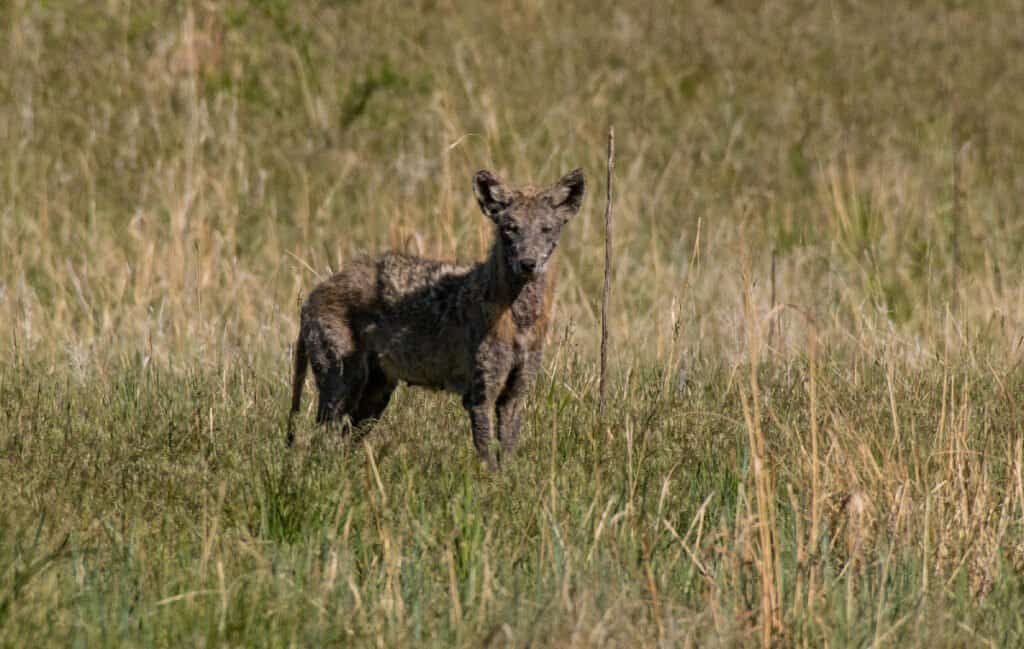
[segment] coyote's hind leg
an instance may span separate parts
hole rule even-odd
[[[359,403],[366,385],[368,371],[366,354],[356,348],[354,337],[348,328],[335,325],[329,329],[318,322],[309,327],[306,342],[306,352],[316,380],[319,396],[316,421],[321,424],[342,420],[346,415],[351,416]]]
[[[322,376],[318,375],[317,383],[320,390],[317,419],[318,423],[342,421],[347,415],[355,425],[356,413],[366,387],[368,371],[365,354],[354,352],[345,356],[340,363],[333,363],[327,367]]]
[[[387,376],[380,364],[376,354],[370,354],[367,360],[367,380],[361,397],[351,416],[353,425],[360,429],[361,434],[367,434],[373,426],[374,420],[379,419],[386,408],[394,391],[397,386],[397,382]]]

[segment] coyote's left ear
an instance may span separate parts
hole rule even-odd
[[[505,185],[491,172],[487,170],[481,170],[474,175],[473,182],[474,193],[483,213],[493,220],[497,219],[500,213],[508,207],[511,200],[511,194]]]
[[[557,182],[552,190],[552,198],[554,203],[559,210],[564,211],[563,217],[566,221],[579,211],[585,191],[585,181],[582,169],[577,168],[567,174]]]

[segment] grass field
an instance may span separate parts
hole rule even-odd
[[[170,2],[16,0],[0,3],[0,520],[0,647],[121,647],[1024,647],[1024,166],[1024,8],[1017,3],[683,2],[411,2],[279,0]],[[459,398],[402,388],[365,445],[349,443],[314,426],[309,385],[294,449],[283,447],[298,304],[318,281],[356,255],[392,248],[464,261],[481,257],[491,236],[470,192],[472,172],[487,166],[514,183],[549,182],[578,165],[587,171],[589,197],[561,239],[556,319],[515,460],[494,476],[478,465]],[[606,133],[613,123],[617,135],[609,412],[596,414]]]

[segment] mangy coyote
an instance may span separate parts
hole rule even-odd
[[[547,270],[562,228],[580,208],[585,188],[583,172],[577,168],[547,189],[508,187],[489,171],[480,171],[473,177],[473,188],[482,211],[495,225],[494,242],[487,259],[469,268],[392,252],[376,260],[356,261],[315,288],[301,309],[301,325],[296,347],[291,414],[298,411],[308,363],[312,365],[319,393],[318,423],[349,418],[353,426],[364,430],[383,412],[398,381],[459,393],[470,418],[475,449],[490,467],[496,466],[488,447],[495,429],[503,452],[509,453],[516,443],[525,400],[539,368],[552,299],[554,279]],[[293,443],[293,433],[289,425],[288,444]]]

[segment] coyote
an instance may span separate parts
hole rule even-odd
[[[577,168],[546,189],[508,187],[489,171],[480,171],[473,177],[473,189],[482,212],[494,223],[494,241],[486,260],[467,267],[391,252],[377,259],[356,261],[315,287],[301,309],[301,324],[295,350],[291,416],[298,412],[308,363],[312,366],[319,394],[317,422],[337,421],[347,416],[352,427],[364,434],[384,410],[398,382],[458,393],[470,419],[474,445],[481,459],[492,469],[498,467],[489,448],[495,428],[500,446],[499,456],[511,453],[518,436],[525,399],[538,373],[553,296],[554,278],[548,270],[562,228],[580,208],[585,188],[583,172]],[[292,444],[295,436],[289,424],[287,443]]]

